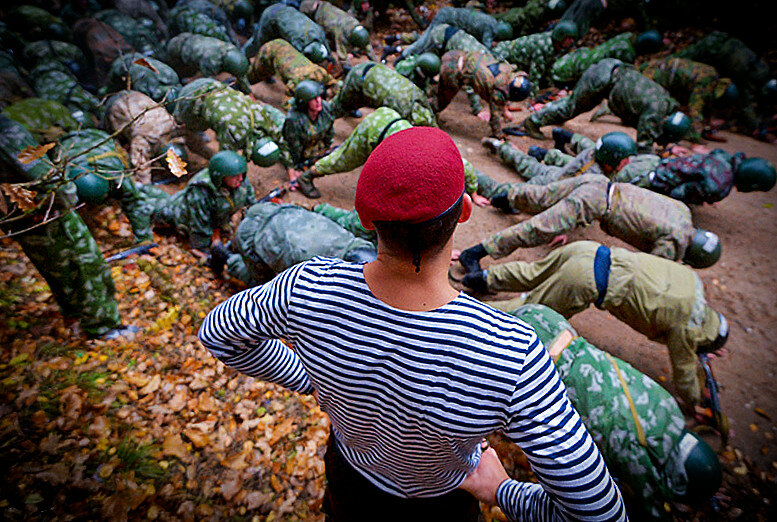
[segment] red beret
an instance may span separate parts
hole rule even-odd
[[[413,127],[393,134],[381,142],[372,152],[361,171],[357,184],[355,200],[355,208],[363,224],[369,225],[375,221],[389,221],[420,222],[435,218],[450,208],[462,196],[465,184],[463,162],[459,150],[449,136],[439,129],[430,127]]]

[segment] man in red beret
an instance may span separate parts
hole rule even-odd
[[[378,232],[378,257],[366,265],[319,257],[296,265],[263,286],[251,288],[232,297],[207,314],[199,334],[202,343],[225,364],[254,377],[314,396],[331,420],[331,434],[325,458],[327,481],[324,510],[334,520],[417,520],[476,521],[479,501],[498,504],[510,520],[626,520],[624,504],[599,452],[571,404],[549,356],[530,326],[451,288],[447,277],[454,228],[469,217],[473,203],[464,191],[463,163],[457,148],[447,133],[432,127],[412,127],[389,136],[370,154],[357,183],[355,206],[363,225]],[[511,481],[484,437],[499,430],[520,445],[530,461],[540,484]]]

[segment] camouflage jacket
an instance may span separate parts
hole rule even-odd
[[[214,229],[226,226],[234,213],[255,203],[254,189],[246,177],[241,185],[236,189],[230,189],[225,186],[215,187],[207,167],[195,175],[184,188],[158,204],[153,215],[154,222],[168,225],[188,234],[192,248],[205,251],[210,247]],[[144,191],[149,189],[143,186]]]
[[[550,36],[551,31],[521,37],[511,41],[499,42],[494,48],[494,54],[517,66],[518,68],[526,71],[532,84],[531,96],[535,96],[540,88],[551,86],[551,67],[555,60],[556,53]]]
[[[131,89],[143,93],[158,102],[162,100],[171,88],[178,90],[181,86],[179,77],[175,70],[165,63],[150,57],[145,57],[138,53],[133,53],[117,58],[112,64],[107,77],[106,86],[107,93],[126,89],[128,82]],[[153,69],[134,62],[144,59]]]
[[[299,171],[305,168],[310,161],[322,155],[332,146],[334,135],[334,123],[335,117],[332,107],[325,100],[322,104],[322,109],[315,121],[311,121],[305,108],[301,109],[295,107],[290,110],[283,125],[283,136],[291,156],[292,166]]]
[[[740,152],[732,155],[721,149],[716,149],[708,154],[696,154],[683,157],[663,159],[650,176],[650,189],[689,204],[714,203],[721,200],[729,194],[734,184],[734,173],[746,156]]]
[[[224,71],[224,56],[230,51],[239,49],[230,43],[211,37],[190,33],[181,33],[169,40],[167,44],[167,61],[178,73],[182,77],[187,77],[195,75],[200,72],[205,76],[215,76]],[[238,82],[237,87],[246,94],[250,93],[250,86],[245,77],[237,78]]]
[[[552,19],[556,17],[559,11],[558,6],[561,2],[558,0],[529,0],[521,7],[515,7],[494,15],[497,20],[506,22],[510,24],[516,37],[535,33],[547,27],[547,25]]]
[[[545,305],[527,304],[511,313],[532,326],[543,344],[554,357],[556,368],[567,389],[569,397],[601,451],[609,469],[617,479],[622,490],[632,498],[633,504],[653,517],[660,518],[664,510],[663,503],[674,498],[666,472],[668,462],[686,431],[684,418],[674,398],[656,382],[627,363],[608,354],[577,335],[573,327],[558,313]],[[564,340],[561,336],[566,330],[573,335],[572,340],[563,349]],[[639,429],[644,433],[645,446],[640,442]],[[556,351],[563,348],[562,353],[555,355]]]
[[[289,149],[283,137],[285,117],[281,111],[269,105],[253,101],[247,96],[211,78],[201,78],[189,83],[181,89],[175,108],[174,115],[177,120],[196,132],[212,128],[217,136],[221,147],[226,149],[251,151],[256,140],[265,136],[273,139],[281,150],[281,162],[285,165],[290,164]]]
[[[721,89],[727,88],[732,82],[728,79],[720,79],[715,68],[709,65],[682,58],[658,58],[640,65],[640,72],[662,86],[669,91],[671,95],[687,106],[687,113],[694,127],[689,138],[693,141],[698,141],[701,137],[700,133],[702,129],[705,109],[709,110],[717,96],[722,93]]]
[[[633,63],[637,57],[634,48],[635,34],[628,32],[617,35],[594,48],[579,48],[558,58],[554,63],[551,70],[552,81],[559,87],[572,87],[587,68],[605,58],[615,58],[627,63]]]
[[[345,60],[350,51],[362,51],[349,43],[349,37],[352,30],[360,24],[357,19],[345,11],[323,0],[303,0],[300,4],[299,10],[308,16],[323,28],[329,39],[329,43],[333,45],[335,52],[340,60]],[[368,53],[372,55],[372,48],[368,43]],[[374,55],[369,58],[375,60]]]
[[[318,42],[327,47],[327,53],[331,54],[324,29],[319,25],[296,9],[283,4],[277,3],[269,7],[262,12],[259,22],[254,27],[254,33],[252,37],[245,45],[244,49],[246,56],[250,57],[254,55],[262,45],[269,41],[279,38],[286,40],[302,53],[309,43]]]
[[[284,39],[276,39],[263,44],[252,62],[247,77],[250,83],[256,83],[278,74],[286,86],[288,96],[292,95],[295,87],[301,80],[311,80],[319,82],[328,88],[337,85],[337,81],[323,68],[311,61]]]
[[[184,8],[204,14],[223,27],[233,44],[238,45],[238,40],[230,21],[229,17],[224,9],[215,3],[208,0],[180,0],[176,3],[175,8]]]
[[[74,41],[86,52],[87,58],[94,71],[96,80],[100,85],[104,84],[109,70],[114,60],[120,56],[133,53],[134,49],[121,35],[108,24],[93,18],[84,18],[75,23],[74,30]]]
[[[435,15],[426,31],[428,31],[438,24],[447,24],[456,27],[465,31],[479,40],[485,46],[490,49],[494,41],[498,21],[490,15],[464,8],[445,7],[441,8]]]
[[[168,13],[168,18],[169,28],[172,34],[190,33],[217,39],[229,43],[233,43],[225,27],[211,18],[206,14],[193,10],[186,6],[178,5]]]
[[[24,47],[23,54],[28,69],[29,69],[45,61],[54,60],[58,61],[67,66],[70,63],[75,63],[82,67],[86,65],[86,59],[82,51],[78,47],[73,44],[66,42],[51,40],[40,40],[29,44]]]
[[[93,17],[111,26],[115,30],[133,47],[140,53],[146,53],[151,51],[158,52],[162,45],[158,37],[152,21],[148,19],[137,20],[114,9],[109,9],[95,13]]]
[[[428,28],[423,36],[401,51],[402,58],[405,58],[427,52],[431,52],[439,56],[449,51],[454,50],[491,53],[491,49],[487,47],[474,37],[465,31],[448,24],[439,24]]]
[[[40,97],[56,101],[69,108],[74,118],[79,121],[90,122],[90,114],[101,120],[103,113],[103,109],[98,98],[84,89],[78,82],[74,75],[59,62],[49,61],[36,66],[30,73],[29,77],[36,94]]]
[[[39,98],[28,98],[10,105],[4,109],[2,114],[23,125],[32,135],[37,142],[44,143],[53,141],[63,134],[77,129],[80,125],[71,115],[70,110],[56,101]]]

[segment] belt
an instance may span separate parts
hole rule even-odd
[[[362,81],[364,80],[367,74],[376,64],[374,63],[368,63],[364,68],[362,72],[361,77]]]
[[[392,126],[395,123],[404,119],[400,117],[392,120],[385,126],[378,137],[378,138],[375,144],[375,147],[381,143],[385,138],[388,131]]]
[[[601,309],[607,292],[611,265],[611,252],[609,248],[601,244],[597,249],[594,260],[594,274],[597,291],[597,298],[594,304],[597,308]]]

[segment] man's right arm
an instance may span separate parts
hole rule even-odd
[[[501,483],[496,493],[496,499],[500,507],[510,520],[555,520],[562,519],[596,521],[627,520],[627,515],[621,495],[608,471],[602,455],[567,397],[566,388],[557,373],[550,356],[537,340],[528,351],[511,403],[511,414],[506,433],[524,451],[540,484],[533,484],[509,480]]]

